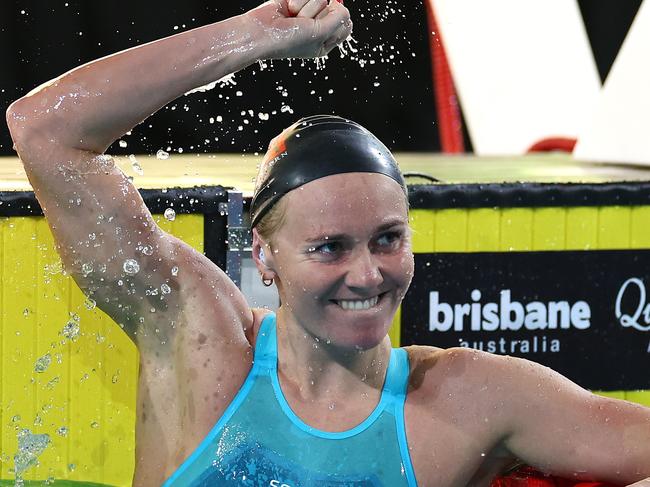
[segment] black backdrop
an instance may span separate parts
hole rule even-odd
[[[420,1],[387,0],[380,2],[368,0],[346,0],[355,21],[354,37],[359,51],[354,57],[341,58],[337,52],[332,53],[325,69],[317,70],[314,63],[275,62],[269,70],[254,66],[235,77],[236,85],[184,97],[162,110],[124,139],[126,147],[116,145],[109,150],[116,154],[155,152],[159,149],[188,152],[262,152],[270,138],[301,116],[317,113],[335,113],[358,121],[369,128],[394,151],[439,151],[433,99],[425,9]],[[259,0],[226,2],[143,0],[102,2],[83,0],[1,0],[0,5],[0,107],[3,113],[9,103],[34,87],[84,62],[141,43],[238,14],[257,5]],[[642,0],[580,0],[580,4],[601,76],[605,77]],[[0,156],[13,154],[7,130],[3,123],[0,132]]]

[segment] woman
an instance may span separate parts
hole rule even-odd
[[[334,485],[439,486],[487,485],[492,477],[519,460],[559,475],[629,484],[650,476],[650,411],[637,405],[593,396],[552,371],[529,362],[461,349],[441,350],[424,346],[392,351],[386,331],[412,277],[413,266],[403,182],[390,153],[367,131],[353,123],[334,118],[303,120],[274,141],[262,168],[254,208],[254,258],[266,284],[276,283],[282,303],[276,315],[263,310],[250,310],[238,289],[213,262],[157,227],[135,188],[104,152],[112,142],[155,111],[181,95],[262,59],[323,56],[352,31],[348,11],[340,3],[321,0],[273,0],[243,15],[167,38],[84,65],[42,86],[9,107],[7,119],[15,145],[53,232],[63,262],[80,287],[133,338],[140,351],[135,485]],[[161,300],[145,291],[166,285],[172,290]],[[292,157],[304,149],[307,160]]]

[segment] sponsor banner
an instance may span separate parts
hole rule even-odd
[[[430,345],[445,348],[459,346],[530,359],[550,367],[586,388],[601,390],[650,389],[650,250],[617,250],[613,251],[584,251],[415,254],[415,277],[402,305],[402,344]]]

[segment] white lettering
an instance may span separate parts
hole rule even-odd
[[[591,310],[587,302],[583,301],[577,301],[571,308],[571,323],[575,328],[583,330],[588,329],[590,326]]]
[[[494,302],[480,303],[482,293],[475,289],[471,293],[471,303],[448,303],[441,300],[439,291],[431,291],[429,299],[429,330],[445,332],[452,330],[458,332],[464,331],[467,325],[472,331],[522,330],[569,329],[587,330],[591,325],[591,310],[587,301],[578,301],[572,304],[567,301],[553,301],[545,302],[535,301],[524,303],[512,299],[511,289],[501,290],[498,304]],[[621,317],[621,322],[633,319],[625,316]],[[620,307],[620,297],[617,301],[617,314]],[[650,304],[646,313],[650,315]],[[638,317],[642,313],[638,312],[634,316]],[[501,353],[509,353],[506,349]]]
[[[643,281],[635,277],[627,280],[621,287],[616,298],[615,311],[616,318],[623,327],[632,327],[640,331],[650,331],[650,305],[646,301],[646,289]],[[631,283],[637,287],[639,294],[639,300],[633,315],[625,314],[621,309],[623,297]],[[644,325],[638,321],[642,316]]]
[[[547,311],[546,307],[543,303],[536,301],[526,304],[526,315],[524,325],[528,330],[546,329],[547,325]]]
[[[493,331],[497,330],[499,326],[498,309],[498,305],[495,303],[487,303],[483,308],[483,330],[488,331]]]
[[[439,293],[436,291],[430,292],[429,328],[430,331],[447,331],[450,329],[453,322],[453,311],[450,305],[446,303],[439,303]],[[443,316],[443,320],[439,321],[441,312]]]
[[[568,302],[564,301],[557,302],[551,301],[548,307],[548,329],[557,329],[558,325],[558,313],[560,316],[560,325],[562,329],[566,329],[570,328],[570,315],[569,306]]]
[[[459,339],[459,346],[467,348],[471,348],[492,353],[509,354],[516,354],[545,353],[549,352],[554,353],[559,353],[561,348],[561,343],[559,339],[549,339],[544,335],[540,336],[533,336],[532,339],[520,339],[506,340],[504,337],[497,340],[469,340]]]
[[[502,290],[500,299],[501,311],[500,315],[501,321],[501,329],[519,330],[524,322],[524,309],[520,302],[510,300],[510,290]],[[514,312],[514,318],[511,316]]]

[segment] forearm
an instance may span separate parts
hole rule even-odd
[[[13,105],[9,113],[9,122],[13,134],[32,127],[61,145],[101,153],[116,139],[168,103],[194,88],[207,84],[245,67],[263,56],[260,34],[246,17],[242,15],[133,48],[83,65],[39,87]]]

